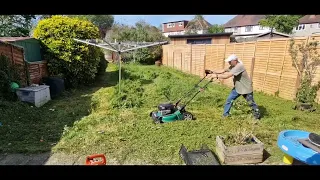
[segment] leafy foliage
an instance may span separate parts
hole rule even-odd
[[[320,65],[320,56],[318,53],[317,48],[319,44],[319,42],[318,41],[314,41],[310,42],[307,44],[303,43],[298,45],[295,45],[295,43],[294,39],[291,39],[289,52],[292,58],[292,63],[295,67],[299,75],[300,81],[301,83],[296,95],[296,101],[299,103],[314,103],[314,101],[317,95],[317,91],[319,90],[320,86],[320,82],[319,82],[314,85],[312,85],[313,80],[316,69],[317,66]],[[299,53],[303,55],[299,57]]]
[[[19,72],[21,72],[23,69],[24,68],[18,65],[14,65],[10,59],[6,56],[1,54],[0,57],[0,99],[2,98],[7,100],[11,100],[14,98],[14,94],[11,91],[10,85],[12,81],[20,85],[21,78]]]
[[[259,21],[259,25],[263,26],[264,27],[269,27],[273,30],[274,29],[282,33],[291,34],[294,27],[296,27],[299,23],[299,19],[303,16],[301,15],[266,15],[266,18]]]
[[[166,37],[164,37],[159,29],[155,27],[150,25],[144,21],[139,21],[133,27],[131,26],[118,24],[114,25],[112,29],[112,33],[109,40],[112,41],[116,40],[117,41],[122,41],[145,42],[156,42],[168,40]],[[134,60],[137,62],[144,64],[154,64],[155,61],[160,59],[162,55],[162,50],[161,46],[153,46],[155,47],[143,48],[123,54],[123,60],[125,61],[129,61]]]
[[[0,36],[3,37],[14,37],[23,36],[21,37],[29,36],[32,26],[32,20],[36,18],[35,17],[34,15],[1,15],[0,18]]]
[[[224,28],[223,25],[221,25],[215,24],[211,26],[208,30],[209,33],[223,33],[224,32]]]
[[[114,22],[114,17],[111,15],[69,15],[70,17],[74,17],[79,18],[85,20],[87,20],[91,22],[99,28],[100,36],[103,40],[105,38],[106,34],[106,33],[112,26]]]
[[[34,37],[39,39],[45,47],[45,55],[48,60],[48,69],[50,74],[53,75],[64,76],[69,85],[74,87],[81,84],[89,84],[94,80],[101,58],[105,58],[101,54],[100,48],[88,45],[74,41],[73,38],[84,39],[92,39],[99,38],[99,32],[97,27],[89,21],[63,16],[53,16],[50,18],[40,20],[34,31]]]

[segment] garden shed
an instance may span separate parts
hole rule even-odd
[[[11,44],[12,47],[18,47],[22,50],[19,53],[19,58],[21,58],[25,65],[26,66],[26,77],[22,77],[28,79],[28,83],[26,84],[38,84],[40,83],[42,78],[47,76],[48,75],[47,68],[47,63],[43,58],[41,50],[41,46],[40,41],[34,38],[30,37],[0,37],[0,42],[3,42],[3,47],[5,44],[8,46]],[[17,56],[16,51],[15,53],[14,48],[5,48],[4,50],[3,48],[3,53],[9,57],[11,60],[12,58]]]
[[[34,62],[41,61],[43,60],[42,56],[41,49],[40,41],[34,38],[30,37],[0,37],[0,40],[6,42],[23,47],[24,49],[25,56],[25,60],[28,62]]]

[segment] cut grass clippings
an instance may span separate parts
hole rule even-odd
[[[255,100],[259,106],[263,116],[259,122],[253,120],[250,109],[242,97],[236,100],[231,112],[232,116],[226,120],[221,118],[224,103],[231,89],[216,83],[210,84],[207,89],[199,94],[186,108],[196,116],[196,121],[180,121],[162,124],[154,124],[149,116],[150,112],[156,110],[159,103],[169,102],[166,96],[174,102],[190,89],[199,81],[199,77],[183,73],[177,70],[161,66],[144,66],[132,64],[124,64],[123,76],[121,87],[121,94],[118,93],[118,73],[115,64],[109,64],[107,72],[94,87],[75,90],[67,95],[51,101],[41,108],[32,107],[23,103],[0,102],[0,121],[3,125],[0,129],[0,152],[34,152],[51,150],[55,152],[60,152],[87,155],[98,153],[104,153],[108,159],[115,159],[120,164],[184,164],[179,155],[181,143],[191,150],[201,149],[202,144],[207,144],[209,148],[215,151],[215,142],[216,136],[226,136],[237,133],[241,129],[251,133],[264,143],[266,151],[272,155],[267,159],[267,163],[274,164],[281,163],[283,154],[277,146],[277,138],[280,131],[288,129],[299,129],[316,133],[320,133],[320,127],[316,125],[320,114],[318,111],[311,113],[292,110],[294,103],[277,97],[268,96],[261,93],[255,93]],[[42,137],[44,141],[40,141]]]

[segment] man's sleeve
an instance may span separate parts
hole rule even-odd
[[[230,70],[231,73],[235,76],[236,76],[245,71],[244,65],[242,64],[237,64],[235,67]]]

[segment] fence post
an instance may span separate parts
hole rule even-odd
[[[253,81],[253,74],[255,61],[255,57],[252,57],[251,68],[250,76],[252,81]]]
[[[168,62],[169,56],[169,51],[167,47],[166,51],[167,55],[166,59],[167,63],[166,61],[166,66],[169,66],[169,62],[168,64],[169,60]]]
[[[174,68],[175,61],[174,56],[174,49],[173,47],[172,56],[172,67]]]
[[[206,64],[207,50],[207,44],[205,44],[205,48],[204,59],[203,57],[204,62],[203,73],[201,74],[205,75]]]
[[[181,64],[180,68],[182,72],[183,70],[182,66],[183,62],[182,64],[183,59],[182,56],[183,58],[183,53],[181,51]]]
[[[191,48],[190,55],[190,74],[192,74],[192,44],[190,44],[190,50]]]
[[[264,90],[266,79],[268,68],[270,54],[271,44],[271,40],[269,40],[269,48],[268,52],[267,65],[265,73],[263,85],[262,90],[264,93]]]
[[[257,43],[256,41],[255,43],[253,55],[251,67],[251,71],[250,76],[252,80],[253,83],[253,73],[254,75],[253,71],[254,73],[255,60],[255,56]]]

